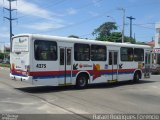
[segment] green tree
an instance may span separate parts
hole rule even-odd
[[[2,53],[0,53],[0,59],[3,59],[4,58],[4,54]]]
[[[138,42],[140,41],[136,42],[136,44],[144,45],[148,45],[144,42]]]
[[[79,38],[79,36],[73,35],[71,35],[67,37],[71,38]]]
[[[127,37],[129,36],[124,36],[124,42],[127,42],[135,44],[136,42],[137,41],[133,38]]]
[[[114,32],[114,30],[117,30],[118,26],[117,27],[115,22],[106,22],[103,24],[99,26],[101,27],[98,27],[98,28],[94,30],[92,34],[94,35],[98,35],[96,37],[97,40],[104,41],[117,42],[121,42],[122,40],[122,33],[120,32]],[[135,39],[131,38],[127,36],[124,37],[124,42],[126,42],[135,43]]]
[[[94,30],[92,34],[95,35],[97,35],[97,38],[105,38],[110,35],[113,30],[117,30],[117,27],[115,22],[106,22],[104,23],[98,27],[98,28]]]
[[[107,35],[106,41],[115,42],[121,42],[122,40],[122,36],[121,32],[112,32],[108,37]]]

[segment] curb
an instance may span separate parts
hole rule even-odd
[[[1,69],[5,70],[9,70],[11,68],[4,67],[0,67],[0,70],[3,70]]]

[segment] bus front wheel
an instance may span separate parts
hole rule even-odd
[[[77,88],[81,89],[86,87],[88,83],[88,77],[86,75],[82,74],[81,76],[80,74],[77,78],[76,85]]]

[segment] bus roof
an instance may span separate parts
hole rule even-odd
[[[127,47],[142,48],[151,48],[150,46],[146,45],[133,44],[129,43],[118,43],[105,41],[101,41],[89,39],[73,38],[66,37],[54,36],[48,35],[32,34],[19,34],[12,37],[13,38],[23,36],[28,36],[34,38],[32,39],[47,40],[54,40],[62,42],[69,42],[80,43],[93,44],[104,45],[117,46],[122,47],[120,46]]]

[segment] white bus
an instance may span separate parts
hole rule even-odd
[[[143,78],[150,77],[151,55],[151,48],[146,45],[140,45],[125,43],[118,43],[108,42],[93,40],[82,39],[62,37],[44,35],[30,34],[20,34],[22,35],[17,35],[12,38],[12,50],[10,56],[10,62],[11,66],[10,77],[14,79],[28,82],[36,86],[50,86],[75,85],[80,88],[86,87],[88,84],[99,83],[103,83],[128,80],[138,81]]]

